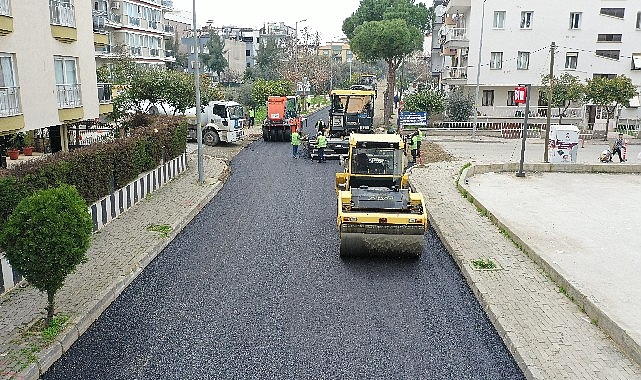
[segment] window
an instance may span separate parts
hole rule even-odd
[[[523,52],[519,51],[518,53],[517,60],[517,69],[521,70],[525,70],[529,69],[529,59],[530,53],[528,52]]]
[[[0,15],[11,16],[9,4],[9,0],[0,0]]]
[[[248,49],[246,49],[245,53],[246,57],[249,57],[251,55],[251,51]]]
[[[50,10],[50,20],[51,24],[64,26],[75,27],[75,17],[73,1],[71,0],[50,0],[49,4]]]
[[[641,53],[633,53],[632,56],[632,70],[641,70]]]
[[[490,67],[490,69],[502,69],[502,63],[503,53],[501,52],[491,52]]]
[[[573,12],[571,13],[570,14],[570,25],[569,29],[580,29],[582,14],[581,12]]]
[[[510,92],[510,89],[507,93],[507,106],[516,106],[516,104],[514,101],[514,95],[515,91],[511,90]]]
[[[603,15],[610,16],[618,18],[624,18],[625,8],[601,8],[600,10],[600,14]]]
[[[494,90],[483,90],[482,97],[482,106],[493,106],[494,104]]]
[[[77,59],[72,57],[54,57],[54,66],[59,108],[70,108],[77,107],[82,105],[80,93],[80,84],[78,83],[77,70]]]
[[[0,53],[0,116],[8,116],[15,115],[20,113],[19,90],[16,85],[14,61],[13,55],[5,54]]]
[[[620,55],[620,50],[596,50],[596,55],[601,57],[613,59],[618,60]]]
[[[506,12],[504,11],[494,11],[493,26],[493,28],[498,29],[502,29],[504,28],[505,16]]]
[[[530,29],[531,27],[533,15],[533,11],[522,11],[521,14],[521,19],[520,28],[523,29]]]
[[[622,36],[622,34],[598,34],[597,42],[621,42]]]
[[[578,52],[568,52],[567,54],[566,52],[565,68],[568,69],[573,69],[571,70],[577,69],[578,59]]]
[[[638,13],[637,11],[636,25],[636,29],[641,29],[641,11],[639,11]]]

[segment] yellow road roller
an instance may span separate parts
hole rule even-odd
[[[424,235],[428,226],[427,215],[422,194],[411,190],[409,186],[409,178],[405,171],[407,160],[404,154],[404,142],[398,134],[362,134],[352,133],[349,139],[349,153],[344,163],[345,171],[336,174],[337,212],[337,222],[340,235],[340,256],[420,257],[424,247]]]

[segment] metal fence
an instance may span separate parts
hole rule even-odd
[[[0,116],[11,116],[16,115],[21,113],[21,108],[19,91],[19,87],[0,87]]]
[[[519,122],[478,122],[476,130],[478,131],[493,132],[503,138],[513,139],[520,138],[523,128],[523,124]],[[445,121],[430,123],[426,128],[427,130],[460,131],[472,133],[474,126],[474,122],[460,122]],[[542,137],[546,127],[546,124],[537,123],[528,123],[527,137],[536,138]]]
[[[65,3],[57,0],[50,0],[50,20],[52,24],[64,26],[75,27],[75,13],[73,4],[69,3]]]
[[[10,16],[11,12],[10,14],[9,0],[0,0],[0,15]]]
[[[58,108],[72,108],[81,106],[82,104],[80,88],[80,84],[60,84],[56,86],[57,88]]]

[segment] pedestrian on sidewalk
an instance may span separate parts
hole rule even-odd
[[[317,140],[318,158],[318,163],[325,162],[324,151],[327,145],[327,140],[323,133],[319,131],[318,134]]]
[[[394,108],[397,109],[398,109],[399,97],[396,93],[394,96]]]
[[[294,130],[291,134],[291,141],[293,158],[297,159],[298,157],[298,149],[301,143],[301,139],[298,130]]]
[[[619,133],[618,138],[614,143],[612,153],[612,157],[617,152],[620,162],[623,162],[624,160],[622,157],[622,150],[624,147],[625,142],[623,138],[623,133]]]

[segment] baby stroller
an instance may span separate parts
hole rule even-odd
[[[600,162],[605,163],[607,163],[612,162],[613,154],[610,148],[609,147],[602,151],[599,157]]]

